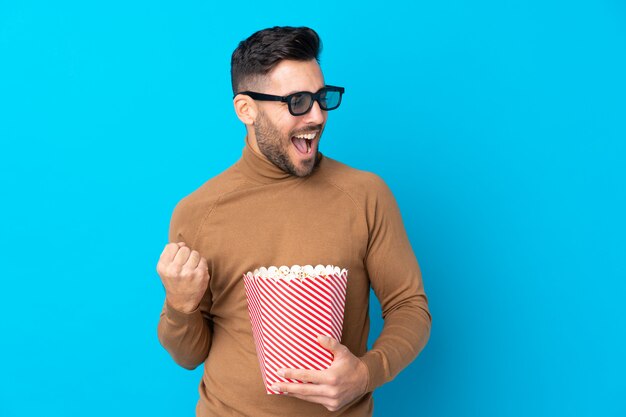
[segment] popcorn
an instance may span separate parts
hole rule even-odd
[[[263,278],[270,278],[274,280],[284,279],[282,280],[301,279],[299,280],[318,277],[327,277],[333,275],[340,275],[342,272],[340,268],[335,266],[329,265],[326,266],[320,265],[313,267],[310,264],[303,267],[298,265],[294,265],[290,268],[286,266],[275,267],[271,266],[268,268],[262,267],[255,269],[252,273],[255,276]],[[244,275],[251,274],[251,272],[249,272]]]
[[[297,380],[286,379],[277,375],[277,370],[283,368],[323,370],[329,367],[334,356],[317,342],[317,335],[326,335],[341,341],[347,281],[347,270],[331,265],[304,266],[294,265],[292,267],[282,266],[261,267],[243,275],[254,340],[267,394],[280,394],[270,388],[275,382],[302,382]]]

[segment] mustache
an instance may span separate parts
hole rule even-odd
[[[323,128],[323,125],[319,124],[321,125],[312,126],[305,129],[300,130],[296,131],[292,131],[289,136],[292,137],[300,134],[304,134],[317,132],[321,132]]]

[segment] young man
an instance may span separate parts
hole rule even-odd
[[[356,170],[323,155],[318,150],[329,112],[339,106],[344,88],[326,85],[318,60],[321,40],[310,28],[276,27],[258,32],[241,42],[233,54],[231,68],[235,111],[248,130],[242,159],[179,202],[172,215],[169,240],[156,267],[167,293],[158,328],[159,339],[177,363],[190,370],[204,362],[197,416],[216,416],[372,416],[372,390],[389,381],[418,355],[429,339],[431,319],[419,267],[408,241],[396,203],[388,187],[374,174]],[[302,265],[334,265],[349,270],[342,338],[341,342],[321,336],[318,343],[334,353],[333,364],[325,371],[283,370],[284,377],[309,382],[305,384],[280,383],[273,388],[286,395],[266,395],[255,349],[242,275],[261,266]],[[368,304],[370,285],[381,303],[385,327],[370,351],[366,347],[369,328]],[[349,140],[358,142],[358,131]]]

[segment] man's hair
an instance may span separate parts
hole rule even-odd
[[[246,39],[240,42],[231,57],[231,78],[233,94],[254,87],[257,83],[283,60],[308,61],[314,59],[319,63],[319,54],[322,48],[319,36],[313,29],[306,27],[275,26],[271,28],[261,30],[256,32]]]

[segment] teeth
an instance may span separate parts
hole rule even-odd
[[[301,138],[310,140],[314,139],[317,134],[318,133],[309,133],[307,134],[303,134],[297,135],[294,137]]]

